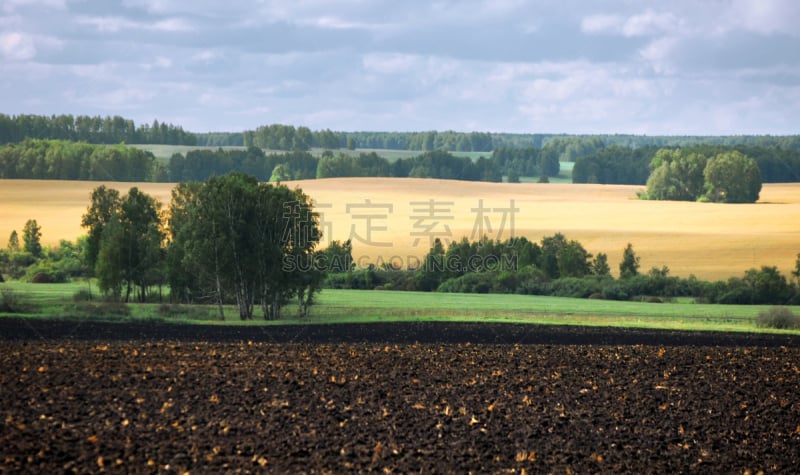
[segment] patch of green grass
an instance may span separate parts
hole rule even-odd
[[[239,320],[236,306],[225,306],[226,321],[219,320],[217,307],[212,305],[129,304],[130,315],[86,315],[84,311],[79,317],[121,321],[150,321],[226,325],[252,325],[342,323],[358,323],[416,321],[492,322],[650,328],[685,330],[800,333],[800,330],[780,330],[756,327],[755,320],[758,315],[771,307],[706,304],[696,304],[684,299],[671,303],[656,304],[639,302],[598,300],[518,295],[432,293],[419,292],[342,290],[327,289],[320,293],[309,317],[302,319],[295,318],[295,305],[284,306],[283,320],[265,321],[259,317],[257,307],[255,320],[243,322]],[[76,291],[88,288],[88,283],[52,284],[13,283],[0,284],[0,288],[11,289],[27,302],[34,304],[36,311],[22,315],[36,318],[65,318],[76,308],[72,298]]]

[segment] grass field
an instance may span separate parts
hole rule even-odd
[[[299,186],[316,201],[322,220],[323,241],[353,239],[354,255],[360,264],[391,261],[402,264],[414,263],[427,253],[433,232],[445,238],[478,237],[482,234],[503,240],[513,234],[538,241],[544,236],[562,231],[569,239],[579,240],[590,253],[608,253],[612,272],[616,272],[624,247],[630,242],[641,259],[642,270],[668,265],[674,275],[686,277],[693,274],[702,279],[723,279],[741,275],[746,269],[775,264],[786,276],[791,271],[800,248],[800,184],[764,184],[760,203],[736,205],[704,203],[640,201],[636,199],[637,186],[605,185],[473,183],[425,179],[351,178],[288,182],[289,187]],[[63,238],[71,240],[84,233],[79,222],[89,202],[90,193],[100,182],[0,180],[0,246],[4,246],[12,229],[20,232],[28,219],[36,219],[42,228],[44,243],[52,244]],[[132,185],[168,204],[173,185],[148,183],[104,183],[125,193]],[[431,213],[431,199],[436,210]]]
[[[310,317],[298,320],[293,318],[294,305],[287,305],[284,310],[285,320],[268,322],[258,319],[247,322],[240,322],[234,306],[226,307],[227,321],[219,322],[215,306],[183,307],[186,312],[167,316],[161,312],[159,304],[131,305],[132,319],[157,320],[234,325],[256,325],[286,323],[353,323],[415,321],[454,321],[555,324],[722,331],[756,331],[781,332],[756,328],[753,322],[758,313],[769,307],[698,304],[687,301],[659,304],[516,295],[458,294],[410,292],[339,290],[326,289],[320,293]],[[28,313],[33,317],[73,316],[72,297],[77,291],[88,288],[86,283],[54,284],[27,284],[15,282],[0,284],[0,289],[11,289],[22,302],[35,303],[35,310]],[[800,308],[793,308],[795,314],[800,314]]]

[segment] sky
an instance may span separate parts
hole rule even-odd
[[[140,123],[155,119],[177,124],[192,132],[240,131],[274,123],[342,131],[408,131],[441,130],[534,133],[685,135],[800,134],[800,0],[680,0],[672,1],[598,0],[393,1],[371,0],[218,1],[204,0],[0,0],[0,112],[10,114],[120,115]]]

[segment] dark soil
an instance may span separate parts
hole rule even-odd
[[[794,472],[800,464],[800,346],[795,338],[736,335],[609,331],[571,327],[463,326],[455,324],[340,326],[261,328],[205,329],[156,325],[149,330],[141,326],[28,322],[0,319],[0,461],[0,472],[118,472],[127,473],[312,472],[483,473],[596,472],[661,473],[692,472],[723,473]]]

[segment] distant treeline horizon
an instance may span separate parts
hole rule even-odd
[[[333,149],[374,149],[424,151],[443,150],[457,152],[490,152],[498,148],[542,148],[554,140],[602,141],[605,146],[619,146],[635,149],[645,147],[736,146],[766,147],[800,151],[800,135],[667,135],[532,133],[433,131],[352,131],[312,130],[307,127],[281,124],[264,125],[239,132],[192,132],[184,130],[182,126],[155,120],[151,123],[136,124],[133,120],[117,116],[92,116],[64,114],[47,116],[30,114],[10,115],[0,113],[0,144],[18,143],[28,139],[46,139],[80,141],[96,144],[157,144],[199,146],[204,147],[251,146],[280,151],[306,151],[312,148]]]

